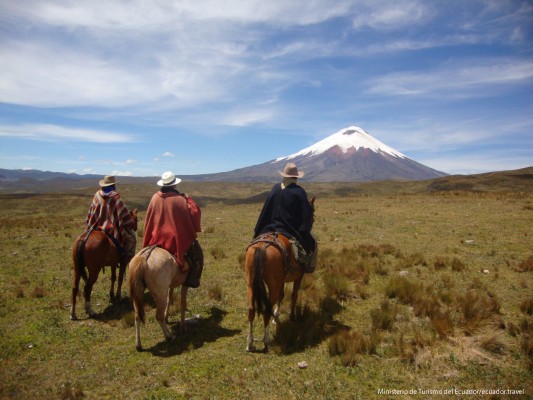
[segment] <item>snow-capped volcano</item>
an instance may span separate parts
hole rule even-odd
[[[195,176],[194,180],[223,181],[240,181],[244,182],[263,181],[280,181],[279,172],[283,170],[287,162],[294,162],[305,175],[301,180],[317,182],[356,182],[386,180],[425,180],[445,176],[445,173],[432,169],[409,158],[400,152],[386,145],[356,126],[351,126],[335,133],[316,143],[293,154],[277,158],[268,162],[223,173]]]
[[[288,160],[302,156],[317,156],[337,146],[345,155],[351,149],[357,150],[361,148],[369,149],[377,153],[381,152],[389,154],[394,157],[407,158],[402,153],[386,145],[370,135],[361,128],[355,126],[351,126],[343,129],[308,147],[303,149],[298,152],[285,157],[279,157],[276,161]]]

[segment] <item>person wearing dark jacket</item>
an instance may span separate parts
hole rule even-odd
[[[316,241],[311,232],[313,217],[313,209],[308,200],[307,194],[303,188],[297,184],[297,179],[305,176],[302,171],[298,171],[297,166],[293,163],[288,163],[283,172],[279,172],[284,181],[273,186],[264,204],[255,227],[254,234],[254,238],[266,233],[273,232],[278,232],[293,239],[297,240],[304,249],[307,255],[311,255],[316,250]]]

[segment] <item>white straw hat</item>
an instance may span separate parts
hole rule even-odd
[[[176,185],[181,182],[181,179],[176,177],[171,171],[167,171],[162,174],[161,178],[162,179],[157,182],[157,185],[162,187],[165,186],[171,186]]]

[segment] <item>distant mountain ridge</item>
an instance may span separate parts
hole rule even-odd
[[[340,196],[351,193],[368,194],[417,193],[452,192],[458,191],[477,192],[514,192],[533,193],[533,166],[515,170],[498,171],[469,175],[449,175],[444,177],[421,181],[393,181],[351,182],[309,183],[308,188],[312,187],[323,195],[332,192]],[[98,181],[101,175],[85,175],[67,174],[33,170],[26,171],[21,178],[15,179],[13,174],[20,176],[20,170],[0,170],[0,195],[33,195],[49,193],[93,193],[98,187]],[[127,184],[130,188],[141,187],[150,193],[157,188],[155,183],[160,177],[118,177],[123,190]],[[200,194],[212,187],[224,187],[231,185],[221,182],[219,186],[214,180],[212,186],[208,182],[194,181],[190,179],[184,179],[183,185],[192,185]],[[262,202],[269,192],[265,191],[246,199],[247,202]],[[42,180],[32,179],[27,175],[42,176]],[[243,200],[230,198],[230,204]],[[257,183],[257,187],[265,187],[264,183]],[[223,201],[223,198],[216,197],[216,201]],[[243,187],[243,182],[234,184]],[[9,175],[12,180],[6,180]],[[209,196],[203,199],[209,201]],[[54,177],[46,180],[47,176]],[[66,179],[63,175],[69,175]]]

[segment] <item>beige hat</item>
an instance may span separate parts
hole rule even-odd
[[[165,186],[171,186],[176,185],[181,182],[181,179],[176,177],[171,171],[168,171],[163,173],[161,177],[162,179],[157,182],[157,185],[162,187]]]
[[[283,172],[279,172],[281,176],[288,178],[300,178],[304,176],[304,172],[299,172],[297,166],[293,163],[287,163]]]
[[[105,176],[104,179],[99,181],[99,185],[102,187],[105,187],[114,185],[119,182],[117,180],[116,182],[115,176]]]

